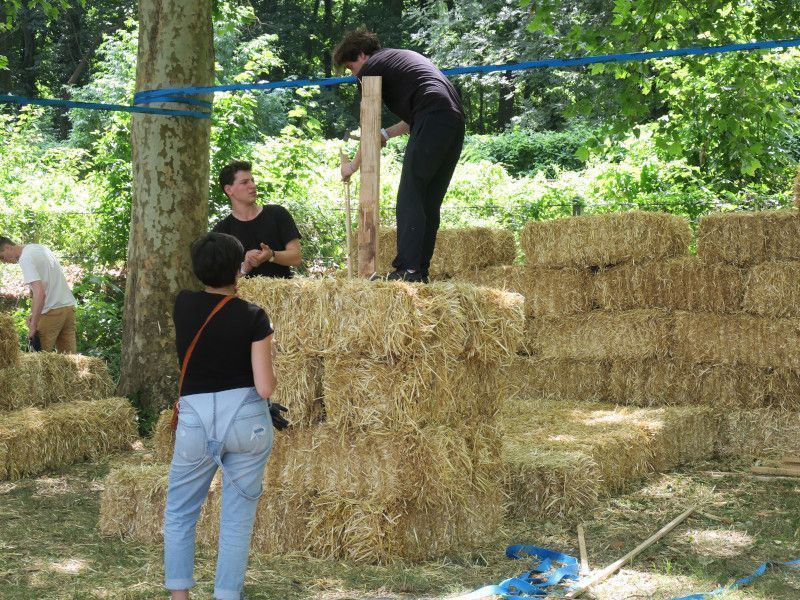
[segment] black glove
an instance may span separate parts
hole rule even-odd
[[[270,414],[274,428],[281,431],[289,426],[289,422],[280,412],[288,412],[288,409],[279,403],[271,402],[269,409]]]

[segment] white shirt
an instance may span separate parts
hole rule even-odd
[[[45,292],[45,299],[42,313],[44,314],[54,309],[69,306],[74,306],[77,302],[72,294],[61,267],[57,259],[47,247],[37,244],[27,244],[23,247],[19,260],[19,264],[22,270],[24,284],[30,284],[35,281],[41,281]]]

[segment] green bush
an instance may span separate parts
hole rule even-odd
[[[517,129],[500,134],[486,135],[474,135],[466,137],[462,160],[473,162],[484,160],[502,165],[514,176],[533,175],[543,171],[547,177],[554,178],[559,168],[565,170],[578,170],[583,168],[585,162],[578,158],[576,154],[589,138],[592,133],[588,128],[578,127],[569,130],[558,132],[535,132],[527,130]]]

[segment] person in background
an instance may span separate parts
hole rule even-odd
[[[298,267],[301,263],[301,255],[300,234],[290,213],[280,205],[270,204],[263,205],[257,204],[257,188],[251,172],[252,166],[250,162],[236,161],[227,165],[220,171],[219,182],[222,190],[231,201],[231,214],[217,223],[212,230],[219,233],[225,233],[233,236],[241,242],[246,252],[241,268],[241,274],[251,276],[257,275],[280,278],[292,278],[291,267]]]
[[[202,291],[181,291],[176,298],[173,317],[178,358],[181,366],[189,352],[183,373],[174,450],[170,469],[164,521],[164,553],[165,587],[171,591],[173,600],[185,600],[195,583],[193,574],[196,526],[201,508],[217,469],[222,470],[222,505],[214,598],[222,600],[240,600],[242,593],[257,503],[262,491],[263,474],[273,443],[273,427],[283,429],[288,423],[280,413],[286,408],[268,401],[277,383],[273,368],[273,328],[264,310],[237,297],[236,286],[245,252],[241,244],[234,236],[212,232],[196,240],[190,248],[193,272],[206,288]]]
[[[62,353],[76,353],[75,299],[66,280],[61,265],[49,248],[39,244],[17,244],[7,237],[0,235],[0,260],[5,263],[18,263],[22,270],[23,282],[29,286],[32,298],[31,311],[27,320],[29,344],[33,347],[45,351],[57,350]]]
[[[337,67],[346,66],[360,81],[363,76],[382,76],[382,101],[401,121],[381,131],[383,145],[392,137],[410,134],[405,152],[396,202],[397,254],[393,262],[394,271],[386,279],[426,283],[440,222],[440,209],[462,149],[465,130],[465,117],[460,97],[450,82],[429,59],[411,50],[382,48],[376,35],[363,28],[346,34],[334,51],[333,59]],[[351,162],[342,164],[341,175],[345,182],[359,168],[361,161],[360,148]]]

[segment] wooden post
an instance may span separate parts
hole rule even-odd
[[[344,184],[345,212],[346,243],[347,253],[347,274],[349,278],[353,277],[353,263],[352,256],[353,252],[352,239],[351,207],[350,186],[349,178]],[[350,160],[343,149],[340,149],[340,162],[342,166]]]
[[[361,127],[361,156],[359,202],[358,255],[358,276],[369,278],[377,271],[380,182],[380,162],[381,140],[380,128],[381,118],[381,95],[382,77],[367,76],[362,79],[362,96],[360,113]]]
[[[579,545],[580,561],[580,566],[579,575],[583,576],[587,575],[590,571],[588,563],[588,557],[586,547],[584,529],[582,524],[578,524],[577,531]]]

